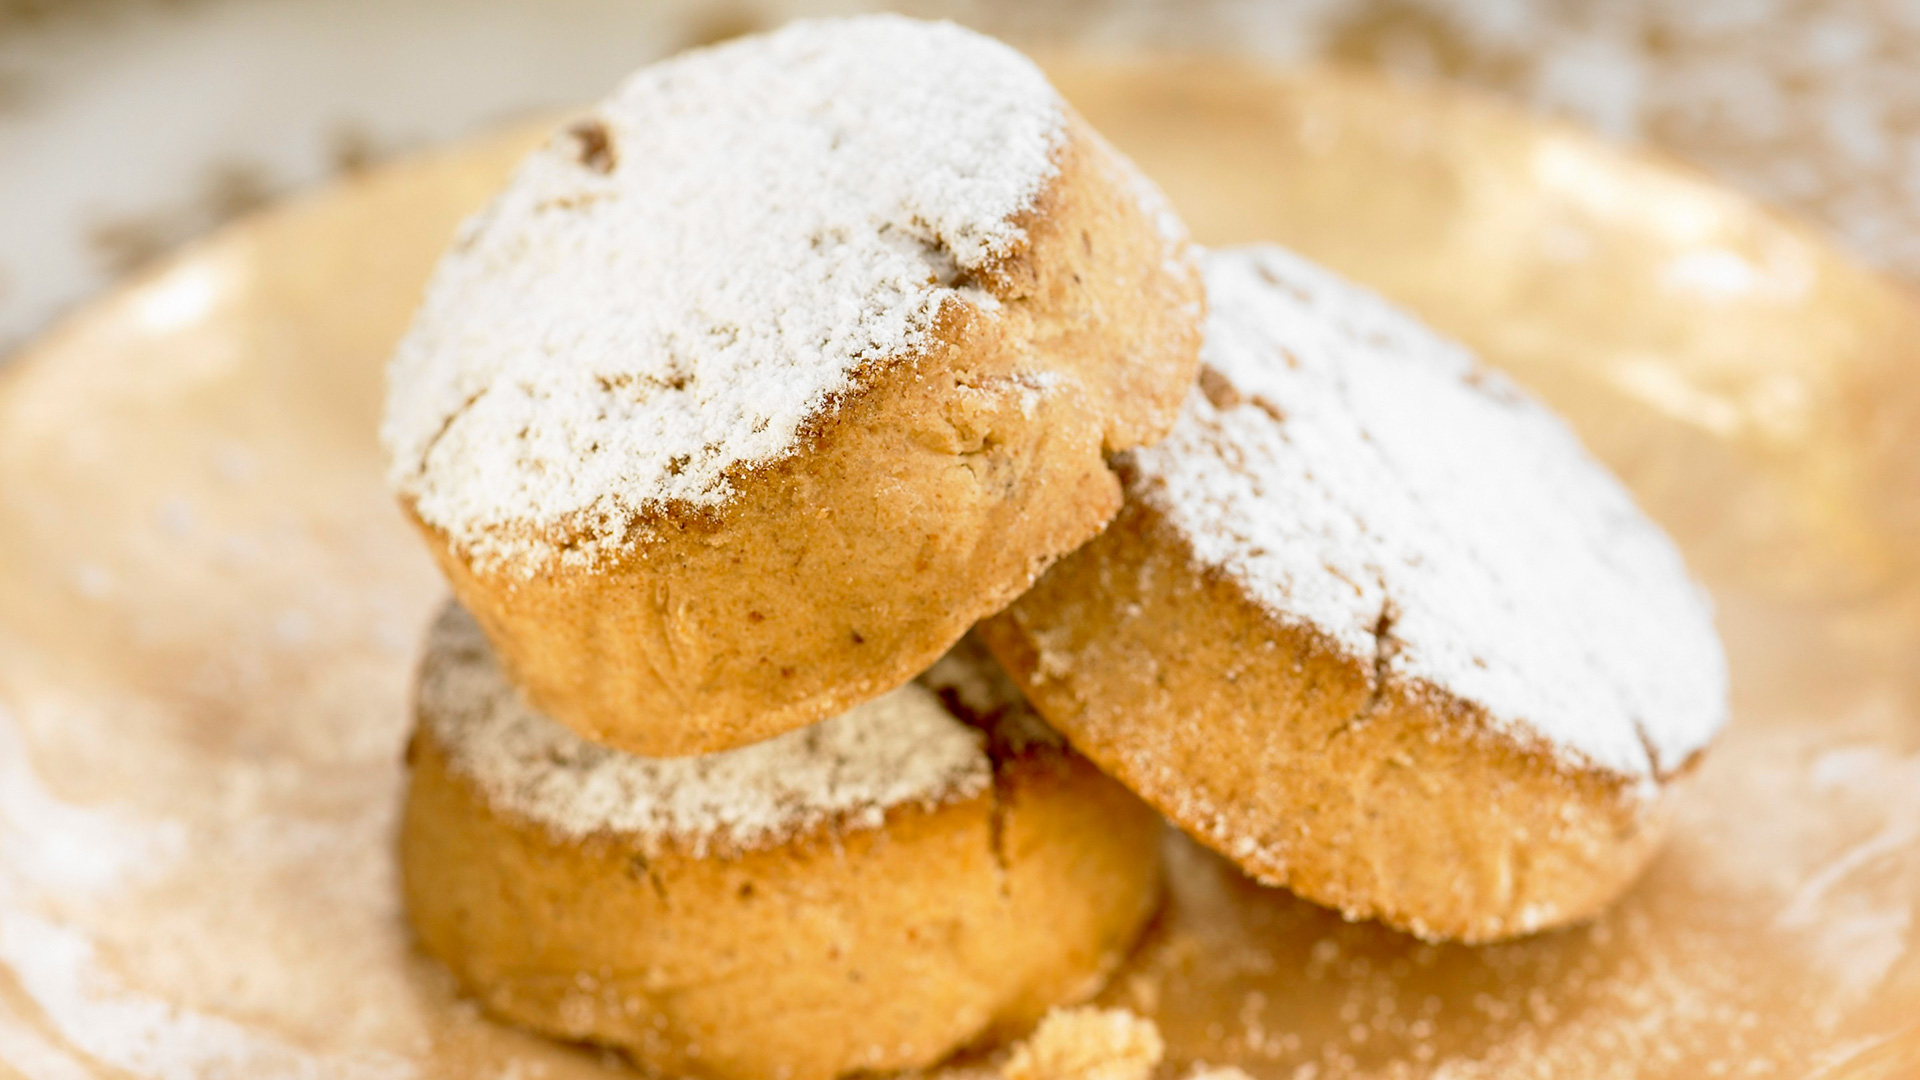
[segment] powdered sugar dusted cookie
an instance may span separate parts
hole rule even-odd
[[[1124,457],[1128,505],[1108,532],[1058,565],[982,633],[1046,716],[1085,754],[1254,875],[1360,917],[1376,917],[1430,937],[1487,941],[1589,916],[1632,881],[1658,842],[1663,788],[1702,751],[1726,719],[1726,667],[1707,601],[1670,542],[1560,421],[1505,379],[1373,296],[1278,248],[1252,248],[1209,254],[1205,268],[1211,307],[1199,386],[1167,441]]]
[[[385,429],[391,481],[516,679],[545,710],[590,738],[660,756],[744,745],[831,716],[903,683],[1112,517],[1121,495],[1102,454],[1157,439],[1171,426],[1197,360],[1201,289],[1183,230],[1154,189],[1063,103],[1030,61],[959,27],[886,16],[806,23],[655,64],[531,155],[492,206],[465,225],[436,272],[414,325],[392,361]]]
[[[930,1064],[977,1037],[1016,1034],[1052,1006],[1091,995],[1131,943],[1159,899],[1159,816],[1072,751],[1032,715],[983,649],[965,642],[924,677],[823,723],[745,748],[701,757],[647,760],[587,742],[529,707],[507,682],[477,624],[451,604],[431,631],[419,679],[411,784],[400,837],[404,898],[421,943],[491,1012],[544,1033],[618,1046],[657,1075],[808,1080]]]

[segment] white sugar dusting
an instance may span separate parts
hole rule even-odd
[[[889,808],[906,805],[934,806],[979,795],[993,782],[983,734],[952,716],[933,692],[914,682],[825,722],[741,749],[690,758],[652,759],[615,751],[587,741],[528,706],[505,677],[482,633],[465,609],[449,604],[431,631],[419,687],[420,713],[456,771],[475,781],[492,805],[574,838],[605,832],[629,834],[650,850],[669,843],[703,854],[716,846],[747,850],[782,841],[801,831],[831,822],[854,828],[878,828]]]
[[[1388,679],[1478,705],[1502,730],[1545,743],[1573,760],[1631,776],[1665,775],[1707,744],[1726,719],[1727,672],[1707,597],[1690,579],[1678,551],[1561,421],[1468,353],[1374,296],[1281,249],[1260,247],[1209,254],[1206,267],[1210,304],[1202,381],[1170,439],[1133,455],[1132,496],[1149,500],[1188,538],[1199,562],[1225,569],[1259,602],[1283,618],[1310,625],[1353,654],[1382,661]]]
[[[961,280],[1018,250],[1026,237],[1016,221],[1057,173],[1055,155],[1065,140],[1065,108],[1036,66],[1009,48],[954,25],[872,16],[796,23],[778,32],[698,51],[643,69],[591,114],[530,155],[491,207],[467,223],[437,270],[417,318],[391,363],[384,439],[394,487],[476,560],[533,564],[557,555],[586,559],[621,540],[637,513],[672,505],[715,506],[730,497],[732,471],[777,459],[870,368],[926,346],[943,305],[962,301],[991,312],[994,298]]]

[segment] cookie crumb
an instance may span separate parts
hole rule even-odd
[[[1002,1070],[1003,1080],[1147,1080],[1164,1057],[1165,1043],[1155,1023],[1125,1008],[1080,1007],[1050,1011],[1028,1038],[1015,1046]]]

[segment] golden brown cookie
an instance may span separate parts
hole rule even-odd
[[[1707,603],[1669,541],[1561,422],[1507,381],[1373,296],[1279,249],[1254,247],[1206,256],[1210,310],[1200,383],[1174,433],[1160,445],[1123,456],[1128,504],[1106,533],[1059,564],[981,634],[1043,713],[1080,751],[1251,874],[1356,917],[1375,917],[1427,937],[1486,942],[1590,916],[1633,881],[1658,843],[1667,784],[1685,771],[1726,719],[1726,667]]]
[[[492,206],[466,225],[443,260],[392,366],[384,436],[393,484],[463,600],[535,703],[591,740],[660,757],[739,747],[835,715],[904,683],[1108,521],[1121,502],[1104,454],[1159,439],[1171,426],[1197,362],[1202,291],[1184,231],[1156,191],[1059,98],[1032,63],[1003,46],[955,26],[883,16],[814,22],[688,54],[649,68],[527,160]]]
[[[615,1046],[661,1075],[821,1080],[853,1071],[925,1067],[972,1040],[1016,1034],[1054,1005],[1090,996],[1130,945],[1158,902],[1160,820],[1147,806],[1083,761],[1031,715],[983,651],[966,642],[923,678],[824,723],[737,751],[695,758],[643,759],[589,743],[527,707],[504,679],[482,634],[464,610],[450,605],[431,633],[420,676],[411,781],[400,838],[406,908],[420,941],[490,1013],[547,1034]]]

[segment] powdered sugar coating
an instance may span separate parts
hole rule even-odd
[[[992,770],[982,733],[955,718],[932,691],[914,682],[820,724],[733,751],[688,758],[650,759],[592,744],[528,706],[507,680],[479,627],[462,607],[449,603],[429,635],[418,691],[419,713],[455,770],[477,784],[491,806],[526,818],[568,838],[619,833],[651,851],[671,844],[700,856],[717,849],[745,850],[769,846],[830,822],[842,828],[876,828],[893,806],[916,805],[930,808],[977,796],[992,785]]]
[[[391,364],[384,439],[392,483],[422,517],[480,563],[507,559],[525,568],[556,555],[585,559],[621,539],[637,513],[671,504],[714,506],[731,495],[730,473],[790,453],[805,426],[853,387],[860,370],[924,347],[944,304],[963,302],[991,311],[993,296],[950,284],[1016,250],[1025,237],[1016,220],[1055,175],[1066,131],[1064,106],[1035,65],[1011,49],[954,25],[875,16],[796,23],[778,32],[697,51],[641,70],[582,122],[530,155],[491,207],[467,223],[434,275],[421,310]]]
[[[1690,579],[1678,551],[1560,420],[1458,345],[1442,339],[1377,297],[1281,249],[1259,247],[1209,253],[1205,268],[1210,304],[1201,383],[1168,441],[1133,453],[1129,495],[1147,500],[1190,542],[1197,562],[1222,569],[1279,619],[1309,626],[1415,693],[1438,693],[1482,710],[1497,728],[1552,748],[1576,763],[1631,776],[1665,775],[1707,744],[1726,719],[1727,672],[1707,597]]]

